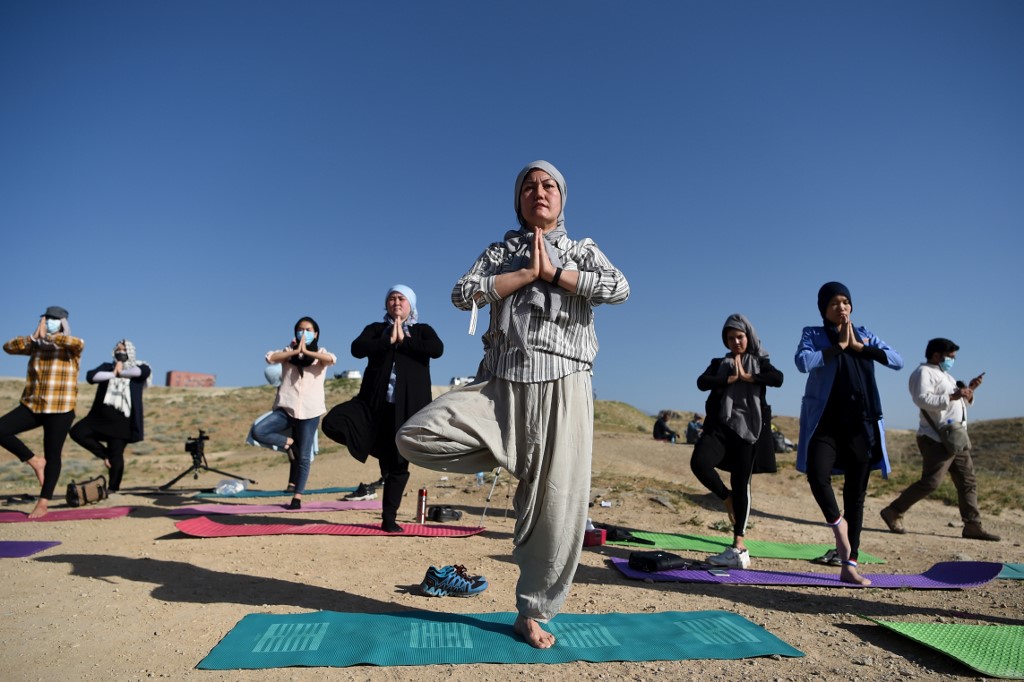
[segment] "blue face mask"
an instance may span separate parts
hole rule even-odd
[[[301,330],[296,332],[296,340],[300,341],[304,338],[305,343],[307,346],[313,343],[315,331],[305,330]]]
[[[61,330],[61,321],[56,319],[46,319],[46,327],[47,333],[52,334],[56,333]]]
[[[954,358],[945,357],[939,364],[940,368],[945,372],[949,373],[954,365]]]

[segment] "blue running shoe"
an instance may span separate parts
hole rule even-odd
[[[427,571],[424,579],[420,586],[422,591],[425,595],[442,597],[447,596],[470,597],[475,596],[486,590],[488,586],[487,580],[482,576],[469,576],[464,566],[460,565],[446,566],[439,569],[432,566]]]

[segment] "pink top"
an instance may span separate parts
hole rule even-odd
[[[281,409],[296,419],[309,419],[318,417],[326,412],[324,385],[327,369],[330,365],[314,360],[313,364],[302,368],[301,375],[299,367],[287,361],[282,362],[282,382],[278,389],[273,409]],[[326,353],[332,357],[331,365],[336,362],[336,357],[325,349],[318,349],[322,353]],[[269,351],[266,356],[268,361],[270,356],[278,351]],[[286,347],[283,351],[290,351]]]

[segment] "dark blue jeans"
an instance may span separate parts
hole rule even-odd
[[[316,434],[319,423],[319,417],[308,419],[296,419],[291,417],[283,410],[275,409],[271,414],[253,427],[253,436],[258,442],[276,446],[284,450],[288,437],[285,433],[290,429],[292,436],[293,471],[289,478],[289,483],[295,485],[295,494],[303,494],[312,462]]]

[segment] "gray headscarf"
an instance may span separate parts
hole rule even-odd
[[[721,403],[720,419],[747,443],[755,443],[760,436],[762,425],[762,415],[760,401],[760,393],[756,385],[743,381],[736,381],[726,386]],[[762,349],[756,332],[751,323],[740,313],[729,315],[722,329],[722,339],[725,344],[727,331],[731,329],[742,331],[747,336],[747,350],[740,359],[746,372],[750,374],[760,373],[760,360],[768,360],[768,354]],[[727,377],[735,373],[735,365],[732,353],[728,353],[719,367],[719,374]]]
[[[557,268],[563,265],[554,244],[561,238],[568,238],[564,228],[564,210],[567,194],[566,182],[560,172],[549,162],[538,160],[526,165],[520,172],[516,180],[514,206],[521,229],[508,231],[503,238],[510,257],[509,271],[514,271],[527,267],[530,262],[533,239],[533,231],[523,220],[520,209],[520,196],[523,184],[528,174],[535,169],[544,171],[557,182],[561,198],[561,208],[555,229],[544,234],[544,244],[550,262]],[[502,307],[497,327],[509,337],[510,343],[525,351],[530,318],[534,308],[545,310],[548,320],[554,320],[559,313],[564,299],[564,291],[559,287],[540,280],[513,293]]]

